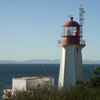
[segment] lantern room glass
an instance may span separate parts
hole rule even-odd
[[[63,36],[75,36],[77,31],[77,28],[75,27],[64,27],[63,32]]]

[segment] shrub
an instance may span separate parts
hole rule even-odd
[[[100,87],[100,67],[95,67],[92,71],[91,69],[92,75],[89,79],[89,81],[88,81],[90,86],[93,87]]]
[[[100,100],[100,88],[90,88],[85,86],[85,87],[82,85],[83,86],[79,85],[74,86],[76,87],[71,87],[70,91],[64,90],[59,91],[55,89],[46,90],[26,91],[16,91],[13,95],[8,97],[9,98],[3,99],[6,100]]]

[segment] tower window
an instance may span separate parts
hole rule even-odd
[[[77,47],[77,52],[78,54],[79,50]]]

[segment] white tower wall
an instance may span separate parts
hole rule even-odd
[[[81,49],[85,46],[81,45],[61,45],[62,51],[61,59],[60,68],[59,78],[58,85],[59,88],[64,88],[62,87],[68,88],[73,85],[75,85],[75,82],[80,81],[84,80],[83,79],[82,64],[82,62]]]
[[[75,59],[74,57],[75,61],[75,80],[78,81],[83,81],[84,80],[83,77],[82,64],[82,48],[85,46],[80,45],[76,45],[75,48]]]

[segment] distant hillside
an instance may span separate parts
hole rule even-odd
[[[60,60],[56,60],[42,59],[32,59],[34,60],[30,60],[18,61],[14,61],[4,60],[0,60],[0,64],[60,64]],[[100,61],[95,61],[87,60],[83,60],[83,64],[100,64]]]
[[[59,60],[55,60],[41,59],[34,59],[32,60],[17,61],[10,61],[4,60],[0,60],[0,64],[59,64],[61,62]]]
[[[88,60],[83,60],[83,64],[100,64],[100,60],[96,61]]]

